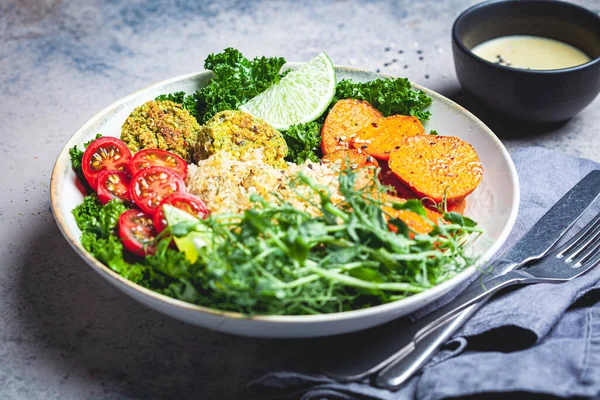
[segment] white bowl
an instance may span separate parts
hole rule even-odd
[[[62,150],[56,162],[51,178],[51,203],[55,219],[65,238],[90,267],[129,296],[158,311],[178,319],[210,329],[246,336],[278,338],[317,337],[351,332],[375,326],[410,313],[434,301],[476,272],[476,266],[472,266],[454,277],[424,292],[390,303],[359,310],[339,313],[299,316],[246,316],[238,313],[221,311],[188,303],[159,294],[129,281],[98,261],[83,248],[79,240],[81,233],[76,224],[71,211],[82,202],[83,196],[77,185],[77,178],[71,167],[68,149],[76,145],[81,146],[98,134],[119,137],[120,127],[133,109],[161,94],[182,91],[191,93],[206,84],[214,76],[210,70],[198,73],[180,76],[148,86],[117,101],[90,119],[71,137]],[[515,167],[506,149],[490,129],[474,116],[459,105],[433,91],[414,85],[434,99],[431,106],[432,119],[425,125],[427,130],[434,129],[443,135],[460,137],[474,146],[483,164],[484,174],[481,184],[467,199],[466,214],[476,220],[485,229],[490,240],[477,240],[473,248],[481,255],[479,265],[496,253],[507,237],[516,219],[519,201],[519,186]],[[381,78],[379,74],[336,66],[338,79],[350,79],[360,82]],[[290,68],[298,67],[298,63],[289,63]]]

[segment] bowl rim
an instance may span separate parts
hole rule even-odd
[[[543,70],[528,69],[506,66],[488,61],[476,55],[471,49],[466,46],[459,36],[460,25],[467,16],[473,12],[495,4],[510,3],[522,5],[528,3],[537,3],[541,5],[554,4],[579,10],[595,18],[600,26],[600,15],[599,15],[584,7],[576,4],[560,0],[488,0],[471,6],[464,10],[455,20],[452,27],[452,40],[463,53],[492,68],[496,68],[502,71],[518,74],[530,75],[549,75],[564,74],[590,68],[600,63],[600,56],[596,57],[585,63],[566,68]]]
[[[61,150],[53,168],[50,181],[50,193],[52,213],[60,231],[71,246],[88,265],[102,276],[123,290],[123,286],[157,302],[164,303],[181,310],[207,314],[217,317],[226,317],[238,320],[250,320],[274,323],[296,323],[301,324],[345,321],[390,312],[402,305],[418,304],[428,297],[443,294],[475,273],[481,264],[489,261],[505,242],[513,228],[518,214],[520,197],[520,185],[515,165],[507,150],[498,137],[479,119],[463,107],[442,95],[434,91],[413,83],[413,87],[424,92],[433,99],[440,101],[458,110],[487,134],[508,162],[508,171],[510,179],[514,182],[511,209],[504,228],[489,249],[479,257],[478,262],[447,280],[424,291],[399,300],[362,309],[332,313],[312,315],[248,315],[237,312],[221,310],[190,303],[161,294],[130,281],[99,261],[85,250],[76,234],[69,231],[65,218],[60,212],[62,199],[60,193],[64,177],[63,171],[70,166],[69,148],[82,143],[79,138],[91,125],[103,118],[106,113],[126,102],[140,92],[156,86],[166,85],[205,74],[212,75],[212,71],[204,70],[197,72],[180,75],[148,85],[123,97],[101,110],[83,124],[70,138]],[[377,77],[390,78],[390,76],[356,68],[341,66],[335,66],[336,71],[372,74]],[[296,67],[303,64],[299,62],[287,62],[284,67]]]

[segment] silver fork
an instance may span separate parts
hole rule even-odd
[[[511,271],[505,274],[489,278],[482,276],[482,283],[461,294],[456,298],[427,317],[431,322],[416,333],[413,339],[413,345],[426,338],[428,334],[447,322],[454,315],[482,299],[510,286],[539,283],[560,283],[569,281],[578,277],[600,264],[600,213],[591,221],[566,243],[551,252],[541,260],[536,262],[530,266]],[[397,363],[394,362],[380,371],[375,380],[377,386],[393,389],[397,388],[409,378],[395,369]]]

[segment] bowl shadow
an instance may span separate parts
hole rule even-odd
[[[245,388],[248,382],[266,373],[281,369],[310,370],[310,360],[314,354],[314,341],[304,340],[269,340],[240,337],[212,331],[184,323],[163,315],[143,306],[111,286],[90,268],[69,246],[54,223],[50,222],[38,228],[30,249],[25,253],[29,255],[18,267],[19,272],[16,299],[22,306],[14,311],[19,326],[25,326],[33,338],[31,343],[38,358],[47,360],[52,373],[66,380],[70,376],[84,381],[89,395],[103,393],[104,397],[157,399],[176,398],[252,398]]]

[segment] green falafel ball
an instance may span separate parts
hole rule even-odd
[[[287,165],[284,159],[288,151],[287,145],[281,133],[266,122],[247,113],[240,111],[227,110],[216,114],[201,127],[195,153],[196,161],[203,160],[218,152],[223,150],[227,151],[240,160],[245,154],[253,151],[258,148],[263,148],[264,162],[278,168],[285,168]]]
[[[134,153],[142,149],[155,148],[169,151],[179,155],[188,163],[192,161],[200,127],[196,119],[187,110],[183,109],[181,105],[171,101],[149,101],[134,109],[122,126],[121,138]]]

